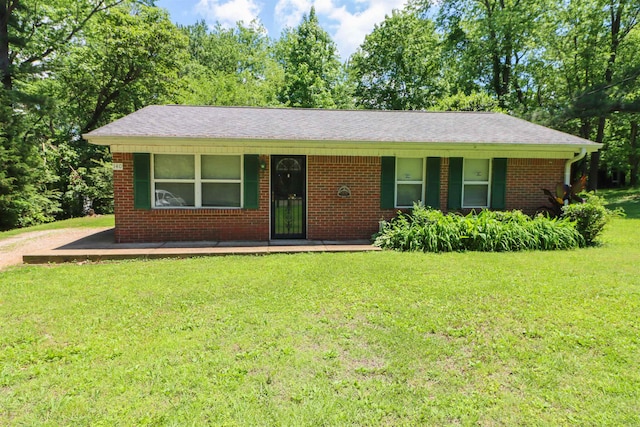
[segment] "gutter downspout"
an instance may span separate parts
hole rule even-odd
[[[571,166],[576,162],[584,158],[587,153],[586,148],[582,147],[580,153],[573,158],[566,161],[565,166],[565,175],[564,184],[567,186],[571,186]],[[570,202],[565,199],[564,204],[566,205]]]

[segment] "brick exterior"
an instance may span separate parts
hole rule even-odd
[[[509,159],[507,165],[507,180],[506,203],[506,210],[519,209],[528,214],[534,214],[537,208],[548,204],[547,197],[543,194],[542,189],[548,189],[554,191],[557,184],[564,181],[565,160],[561,159]]]
[[[309,156],[307,161],[308,167],[308,213],[307,230],[308,238],[314,240],[344,240],[370,238],[372,234],[378,231],[378,223],[381,218],[390,219],[396,211],[392,209],[384,210],[380,208],[381,161],[380,157],[317,156]],[[338,189],[342,186],[348,186],[352,194],[349,198],[338,197]]]
[[[268,240],[270,231],[269,166],[259,173],[260,209],[160,209],[142,210],[133,208],[133,155],[129,153],[113,153],[113,162],[123,163],[123,170],[114,172],[114,188],[116,227],[116,243],[135,242],[219,240],[248,240],[263,241]],[[381,218],[390,219],[397,210],[380,208],[381,159],[377,157],[323,156],[307,156],[307,238],[313,240],[336,240],[367,239],[378,230],[378,223]],[[565,161],[561,159],[508,159],[507,171],[506,210],[519,209],[532,214],[538,206],[545,205],[546,199],[540,188],[553,189],[563,178]],[[440,208],[446,212],[448,191],[449,158],[443,158],[441,164]],[[338,197],[338,189],[344,185],[350,188],[351,197]]]
[[[248,240],[265,241],[269,239],[269,169],[261,171],[259,177],[260,201],[258,210],[230,209],[153,209],[149,210],[133,209],[133,155],[128,153],[113,153],[113,162],[123,163],[123,171],[114,171],[114,203],[116,232],[115,237],[117,243],[168,241],[191,241],[214,240],[218,241],[239,240]]]

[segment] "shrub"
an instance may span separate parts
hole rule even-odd
[[[472,213],[466,216],[451,214],[446,215],[439,211],[416,205],[411,213],[400,213],[389,222],[384,222],[381,232],[374,236],[374,244],[382,248],[404,251],[442,252],[459,251],[489,251],[493,252],[504,251],[569,249],[584,246],[585,240],[577,230],[573,222],[568,219],[555,219],[542,216],[531,218],[519,211],[503,212],[482,211],[478,214]]]
[[[587,246],[591,246],[596,244],[595,240],[602,231],[612,216],[617,213],[607,209],[604,205],[604,199],[590,192],[586,197],[585,203],[567,205],[562,208],[562,216],[574,222],[577,229],[584,239]]]

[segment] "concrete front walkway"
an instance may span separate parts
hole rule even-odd
[[[258,255],[274,253],[328,252],[351,252],[376,251],[380,249],[372,246],[369,241],[320,241],[298,240],[276,240],[268,242],[235,241],[231,242],[204,241],[188,242],[124,243],[115,243],[114,230],[110,229],[87,236],[78,240],[73,240],[61,246],[50,248],[45,248],[23,255],[23,262],[27,264],[33,264],[56,263],[78,261],[93,261],[135,259],[175,258],[229,255]]]

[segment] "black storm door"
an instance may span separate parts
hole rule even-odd
[[[304,156],[271,156],[271,200],[272,206],[271,217],[271,238],[276,239],[306,239],[306,165]]]

